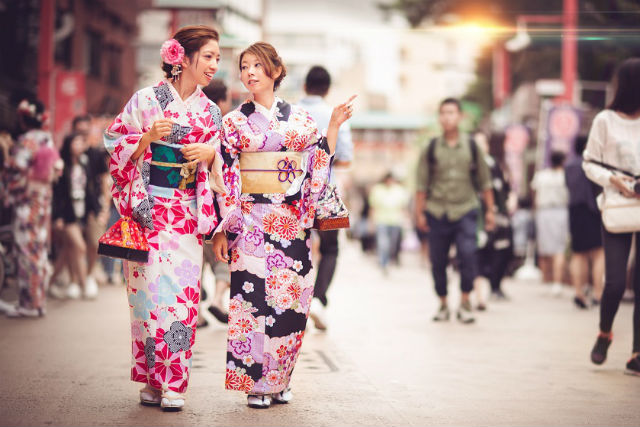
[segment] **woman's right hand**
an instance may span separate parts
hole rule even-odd
[[[223,262],[228,262],[229,259],[228,254],[228,241],[224,232],[219,232],[214,235],[213,240],[213,251],[214,255],[218,261]]]
[[[628,198],[636,198],[640,196],[633,190],[633,184],[636,182],[633,178],[626,176],[611,175],[610,181],[618,191]]]
[[[160,119],[155,121],[150,129],[146,133],[151,141],[156,141],[170,134],[174,122],[172,120],[164,118],[166,119]]]
[[[330,119],[329,127],[333,127],[338,128],[347,120],[352,117],[353,109],[352,102],[358,95],[352,95],[346,102],[338,105],[333,109]]]

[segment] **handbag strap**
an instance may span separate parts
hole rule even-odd
[[[133,183],[136,179],[138,170],[137,171],[137,166],[134,161],[134,173],[129,184],[129,188],[128,207],[128,211],[131,215],[132,213],[132,204],[131,206],[132,200],[131,202],[132,196],[132,187]]]
[[[627,176],[631,177],[635,179],[639,179],[640,175],[635,175],[630,172],[621,169],[606,163],[595,160],[589,159],[585,159],[584,161],[592,163],[605,168],[609,170],[619,172]]]

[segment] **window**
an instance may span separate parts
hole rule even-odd
[[[120,85],[121,81],[120,77],[120,72],[122,65],[122,51],[119,47],[115,46],[110,46],[107,51],[107,57],[108,65],[107,63],[108,76],[107,76],[109,85],[116,87]]]
[[[102,74],[101,69],[102,47],[102,38],[99,34],[92,31],[87,31],[85,43],[85,68],[89,76],[100,78]]]

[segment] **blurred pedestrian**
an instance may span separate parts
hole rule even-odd
[[[219,108],[202,93],[200,86],[206,86],[217,70],[220,55],[218,34],[213,28],[205,26],[188,26],[178,30],[174,37],[164,43],[161,50],[162,66],[166,79],[153,86],[138,90],[106,131],[104,143],[111,156],[110,171],[114,181],[112,192],[115,203],[121,215],[131,215],[142,227],[150,247],[148,263],[125,261],[124,265],[131,319],[133,358],[131,380],[146,384],[139,394],[142,404],[159,405],[166,410],[183,408],[191,369],[200,294],[200,280],[202,264],[202,235],[211,233],[217,223],[209,180],[209,167],[214,164],[215,148],[221,137],[221,117]]]
[[[620,172],[624,171],[636,176],[640,175],[640,142],[637,137],[640,133],[640,58],[632,58],[623,62],[616,73],[614,98],[608,108],[598,114],[594,119],[585,151],[583,167],[590,180],[603,187],[603,198],[622,196],[629,199],[634,199],[639,197],[634,188],[636,181]],[[605,283],[600,306],[600,331],[591,354],[591,360],[596,364],[601,364],[606,360],[607,352],[613,338],[612,325],[625,289],[627,265],[633,240],[636,247],[635,255],[633,331],[632,355],[626,366],[626,373],[640,376],[640,270],[640,236],[639,232],[621,233],[611,233],[603,226],[603,242],[605,257]]]
[[[409,195],[403,186],[396,180],[391,172],[388,172],[379,183],[373,186],[369,195],[369,203],[371,207],[371,212],[376,228],[376,244],[379,264],[384,275],[388,275],[388,266],[397,247],[401,234],[403,224],[408,211]]]
[[[361,249],[364,254],[374,254],[376,244],[375,227],[371,213],[371,207],[369,201],[369,193],[370,195],[372,185],[370,186],[360,185],[357,190],[358,198],[361,203],[358,220],[354,228],[357,237],[360,241]]]
[[[33,317],[44,316],[46,296],[51,271],[48,259],[52,194],[52,184],[59,174],[59,156],[49,132],[41,129],[46,119],[43,103],[34,98],[26,98],[21,101],[18,107],[18,126],[22,132],[12,149],[7,160],[9,201],[15,208],[14,235],[18,259],[18,280],[19,298],[18,305],[7,311],[9,317]]]
[[[83,135],[85,142],[84,156],[86,157],[87,171],[86,214],[83,229],[83,234],[86,246],[87,272],[86,289],[90,295],[97,295],[98,289],[96,265],[98,258],[98,240],[106,230],[110,209],[113,205],[109,196],[105,180],[108,174],[109,155],[102,144],[94,140],[91,133],[92,119],[90,115],[82,115],[74,118],[72,124],[72,133]]]
[[[64,168],[61,176],[54,186],[53,200],[54,204],[52,215],[54,229],[58,230],[61,236],[62,244],[58,251],[53,274],[51,278],[52,284],[50,291],[54,296],[60,297],[64,295],[75,300],[81,296],[92,299],[98,295],[98,287],[95,281],[89,282],[87,276],[87,245],[83,234],[91,207],[88,202],[88,180],[92,173],[85,153],[86,147],[85,135],[78,133],[72,133],[65,137],[60,152],[61,157],[64,162]],[[58,290],[55,284],[55,280],[64,267],[68,268],[71,281],[64,291]]]
[[[604,254],[601,230],[602,224],[594,190],[594,184],[587,178],[582,166],[582,155],[587,143],[587,137],[578,137],[575,142],[575,151],[577,156],[571,159],[565,167],[565,175],[569,198],[569,223],[571,246],[572,253],[569,266],[571,275],[572,284],[575,290],[574,304],[579,308],[586,309],[589,304],[586,297],[585,288],[590,276],[593,285],[591,293],[591,304],[598,305],[602,296],[604,276]]]
[[[510,186],[498,161],[489,153],[490,145],[485,133],[475,133],[474,138],[483,155],[491,174],[491,184],[493,189],[495,216],[495,226],[493,230],[485,232],[482,226],[479,234],[484,237],[481,242],[478,254],[479,275],[486,277],[489,281],[491,292],[491,298],[495,300],[508,300],[502,288],[502,282],[513,256],[513,232],[507,204],[510,196]],[[505,135],[493,134],[490,139],[495,142],[491,146],[502,145]],[[481,311],[484,307],[484,300],[478,296],[478,307]],[[481,292],[477,288],[475,292]],[[483,211],[487,209],[483,206]]]
[[[553,151],[551,155],[551,166],[536,172],[531,183],[533,194],[535,215],[537,252],[539,257],[539,265],[542,271],[544,282],[550,284],[550,291],[552,295],[559,296],[563,288],[562,284],[565,270],[565,253],[569,239],[568,200],[568,194],[565,182],[564,164],[565,154],[559,151]]]
[[[449,252],[451,245],[455,242],[460,268],[461,301],[457,314],[458,320],[466,324],[475,322],[469,297],[477,272],[477,230],[480,205],[478,194],[480,192],[487,208],[484,221],[486,230],[493,230],[495,224],[493,190],[491,186],[490,173],[485,160],[472,138],[460,131],[459,127],[463,116],[460,102],[454,98],[447,98],[441,102],[439,109],[439,120],[443,133],[440,137],[431,140],[421,155],[417,173],[417,185],[415,211],[417,225],[424,232],[428,231],[432,271],[436,292],[440,299],[440,306],[433,320],[438,321],[448,320],[450,316],[447,299],[447,274],[446,269],[449,262]]]
[[[328,230],[326,231],[318,231],[320,259],[317,268],[317,275],[314,288],[314,296],[309,315],[314,322],[315,327],[321,330],[326,330],[328,323],[326,316],[326,309],[328,302],[327,293],[335,272],[339,250],[338,239],[339,230]],[[325,100],[331,85],[331,76],[323,66],[313,66],[308,72],[305,79],[304,90],[306,96],[299,101],[298,105],[307,111],[315,121],[318,128],[321,132],[327,129],[331,118],[332,108]],[[353,145],[349,123],[345,123],[339,128],[335,152],[332,162],[332,167],[348,167],[353,159]],[[335,175],[331,169],[329,181],[335,184]]]
[[[274,47],[267,43],[259,42],[250,46],[240,54],[238,66],[242,83],[252,96],[239,107],[226,115],[223,121],[225,138],[221,153],[224,160],[223,173],[227,194],[217,194],[222,218],[214,236],[214,252],[219,261],[230,261],[231,279],[226,377],[226,388],[247,393],[247,405],[253,408],[267,408],[273,402],[286,403],[291,400],[290,380],[301,346],[314,287],[310,250],[310,228],[314,225],[316,205],[328,181],[330,161],[336,145],[339,126],[351,116],[353,97],[333,110],[326,137],[322,137],[314,121],[307,112],[278,98],[274,93],[286,74],[286,68]]]

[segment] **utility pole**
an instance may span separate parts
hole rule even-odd
[[[577,78],[577,36],[576,38],[577,24],[578,0],[564,0],[563,13],[563,26],[562,49],[562,78],[565,90],[564,99],[568,103],[573,104],[575,83]]]
[[[54,26],[55,0],[41,0],[39,27],[38,70],[38,74],[37,91],[38,97],[50,111],[50,115],[54,115],[52,91],[53,89],[52,81],[54,65],[54,42],[53,44]]]

